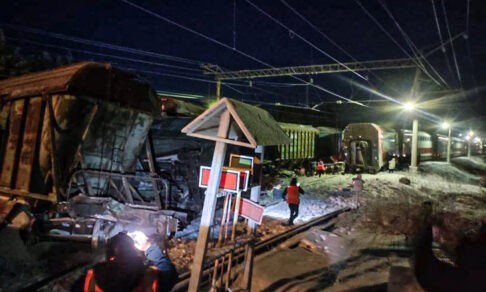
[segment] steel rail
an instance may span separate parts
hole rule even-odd
[[[342,213],[350,210],[350,208],[342,208],[313,219],[303,224],[294,227],[284,232],[263,240],[259,241],[255,244],[255,253],[260,254],[272,247],[296,235],[309,229],[314,226],[328,222]],[[53,281],[57,280],[78,269],[83,268],[88,268],[95,265],[91,262],[79,264],[33,283],[30,283],[26,286],[19,289],[22,291],[33,291],[44,287]],[[189,283],[190,276],[190,272],[185,272],[179,276],[179,280],[172,290],[173,291],[186,291]],[[205,263],[206,268],[203,272],[203,278],[206,279],[212,274],[214,267],[214,261],[229,254],[227,253],[222,253],[220,258],[212,258],[210,262]],[[233,260],[235,263],[239,263],[243,260],[245,249],[240,245],[236,250]]]
[[[269,238],[258,242],[255,245],[255,254],[261,254],[264,250],[268,250],[269,247],[274,246],[292,237],[309,229],[314,226],[325,223],[333,219],[342,213],[350,210],[350,208],[342,208],[313,219],[303,224],[298,225],[293,228]],[[189,271],[180,275],[178,283],[174,287],[172,291],[186,291],[188,286],[191,272]],[[206,281],[212,273],[214,268],[214,262],[216,257],[209,262],[205,263],[206,268],[204,270],[202,276]],[[234,257],[234,261],[237,263],[241,262],[244,256],[244,248],[239,248]],[[226,253],[222,255],[222,257],[226,256]]]

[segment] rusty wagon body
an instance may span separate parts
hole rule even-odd
[[[160,104],[149,84],[134,75],[117,69],[108,64],[84,62],[43,72],[29,74],[0,81],[0,223],[22,229],[33,228],[38,235],[54,238],[97,241],[131,225],[138,225],[132,228],[155,228],[160,232],[173,231],[178,219],[184,220],[185,213],[167,210],[168,189],[165,181],[158,174],[150,141],[150,128],[155,118],[160,117]],[[140,164],[139,155],[146,151],[149,169],[140,171],[136,166]],[[140,191],[139,186],[144,186],[144,192]]]

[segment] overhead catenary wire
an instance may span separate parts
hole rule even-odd
[[[340,50],[347,56],[353,60],[355,62],[360,62],[341,46],[333,40],[330,37],[317,27],[293,7],[284,0],[280,1],[296,15],[327,40],[333,45]],[[388,86],[384,80],[371,70],[367,71],[374,76],[378,79],[379,79],[388,87],[395,91],[395,88]],[[371,84],[369,80],[367,81]]]
[[[206,35],[195,30],[178,23],[170,19],[159,14],[127,0],[118,0],[124,3],[145,13],[162,20],[179,28],[192,33],[201,37],[209,41],[231,50],[254,61],[271,68],[275,68],[275,67],[253,56],[238,49],[232,47],[224,43]],[[303,79],[296,76],[289,76],[304,83],[313,86],[318,89],[339,98],[352,102],[355,102],[343,96],[315,84],[312,84]]]
[[[216,81],[212,79],[208,79],[193,77],[185,76],[174,74],[169,73],[150,70],[121,66],[119,68],[134,72],[138,72],[148,74],[162,76],[179,79],[189,80],[193,81],[206,83],[215,85]],[[265,93],[275,95],[282,96],[281,94],[274,92],[255,86],[250,86],[245,84],[241,84],[232,82],[224,82],[223,85],[243,95],[243,92],[234,88],[235,87],[241,87],[250,88],[250,87]]]
[[[462,87],[462,79],[455,51],[454,45],[455,44],[451,43],[452,53],[456,71],[459,82],[460,87]],[[446,9],[445,4],[446,3],[442,0],[441,3],[442,8],[445,20],[447,30],[449,38],[452,38],[451,33],[449,26],[449,23]]]
[[[396,19],[390,10],[387,6],[382,0],[377,0],[384,9],[392,20],[400,32],[407,43],[409,47],[417,58],[420,63],[422,59],[427,64],[438,77],[442,82],[442,83],[448,87],[449,87],[447,83],[439,73],[434,67],[427,59],[417,47],[409,36],[401,26]]]
[[[412,57],[407,50],[403,48],[403,46],[398,43],[395,39],[383,26],[358,0],[355,0],[355,2],[372,21],[377,25],[394,44],[408,57],[412,59],[417,66],[418,67],[423,70],[423,72],[427,74],[436,84],[440,84],[426,69],[417,59]]]
[[[141,55],[173,61],[196,65],[200,65],[206,63],[202,61],[197,61],[179,57],[138,49],[117,45],[112,44],[104,42],[91,40],[77,37],[62,35],[64,34],[55,33],[40,29],[0,22],[1,26],[9,29],[19,31],[36,34],[47,36],[58,39],[99,47],[120,51],[128,53]]]
[[[433,13],[434,15],[436,25],[438,32],[439,38],[442,45],[444,43],[441,30],[435,5],[435,0],[431,0]],[[446,63],[448,70],[451,75],[451,76],[455,76],[455,75],[452,70],[449,59],[446,52],[444,45],[441,46],[441,47]]]
[[[95,55],[104,57],[133,62],[144,64],[164,67],[190,71],[199,72],[199,70],[197,69],[186,67],[175,65],[149,61],[120,56],[116,56],[114,55],[95,52],[86,50],[78,49],[67,47],[51,44],[47,44],[39,42],[23,39],[12,37],[6,37],[7,40],[11,40],[35,45],[66,50],[79,53],[86,54]]]
[[[367,78],[360,74],[335,58],[328,53],[318,47],[311,42],[306,39],[296,32],[289,27],[284,24],[259,7],[249,0],[244,0],[258,11],[263,14],[269,18],[273,21],[292,33],[301,40],[324,55],[341,65],[357,76],[365,80],[367,80]]]
[[[184,67],[147,61],[136,59],[128,58],[111,54],[106,54],[85,50],[77,49],[75,48],[38,42],[25,39],[21,39],[7,36],[6,39],[16,42],[29,44],[31,45],[56,49],[82,54],[108,58],[140,63],[148,65],[155,65],[159,66],[180,69]],[[154,74],[163,76],[210,83],[216,84],[216,80],[199,78],[202,75],[188,72],[174,71],[166,69],[162,72],[156,71],[151,71],[133,68],[124,67],[120,64],[120,68],[124,68],[131,71],[136,71],[144,73]],[[258,81],[254,80],[252,84],[259,84],[272,87],[287,87],[306,86],[306,84],[298,83],[286,83],[274,82]],[[236,80],[231,83],[225,82],[231,86],[250,87],[244,83],[244,80],[240,85]],[[280,94],[263,89],[256,86],[252,86],[256,89],[268,93],[276,95],[280,95]],[[192,71],[200,72],[200,70],[196,70],[188,67]],[[187,75],[186,77],[179,74]]]

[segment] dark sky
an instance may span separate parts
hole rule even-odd
[[[134,69],[139,74],[149,79],[157,90],[189,93],[206,96],[214,94],[215,87],[211,78],[202,74],[201,63],[212,63],[228,70],[248,69],[330,63],[403,58],[413,55],[409,44],[426,53],[438,47],[441,41],[436,22],[438,21],[443,41],[462,32],[467,32],[467,38],[460,37],[453,41],[458,73],[452,49],[449,44],[429,55],[427,60],[446,82],[448,87],[436,85],[424,76],[422,86],[423,90],[464,89],[467,94],[425,94],[421,101],[429,101],[434,107],[426,109],[442,117],[460,120],[475,119],[474,127],[485,120],[486,111],[483,100],[486,72],[483,65],[486,58],[486,6],[483,0],[434,0],[437,18],[435,18],[431,0],[308,0],[285,0],[167,1],[163,0],[153,1],[129,0],[146,11],[122,1],[78,1],[24,0],[20,1],[1,1],[0,22],[9,43],[29,50],[68,53],[76,60],[92,60],[115,63],[118,67]],[[306,80],[313,77],[313,83],[344,97],[357,100],[380,100],[384,99],[362,88],[370,88],[397,99],[402,99],[410,90],[415,72],[414,68],[401,70],[365,71],[358,72],[366,80],[352,73],[298,76]],[[316,88],[303,86],[301,80],[286,78],[255,79],[251,84],[246,80],[231,81],[223,89],[223,95],[240,99],[305,105],[307,96],[311,106],[323,102],[335,102],[338,98]],[[185,60],[137,54],[86,44],[86,40],[95,41],[177,57]],[[318,32],[293,12],[291,7],[316,27]],[[81,37],[83,43],[70,41],[64,37]],[[39,32],[29,32],[24,28],[37,28]],[[62,34],[64,39],[54,38],[53,33]],[[397,22],[410,41],[398,30]],[[271,17],[282,23],[287,29],[276,23]],[[194,31],[192,32],[177,26],[178,24]],[[444,7],[447,14],[447,22],[444,16]],[[383,104],[375,101],[372,106]],[[384,8],[392,14],[393,20]]]

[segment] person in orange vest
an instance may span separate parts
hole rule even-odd
[[[177,281],[178,276],[174,266],[170,260],[160,248],[157,244],[149,242],[146,236],[136,243],[132,238],[125,233],[120,232],[109,240],[107,244],[106,255],[107,261],[96,264],[93,268],[88,270],[86,275],[76,281],[70,291],[98,292],[125,291],[150,291],[154,292],[163,291],[170,291]],[[145,254],[145,259],[141,252],[142,250]]]
[[[292,178],[290,184],[284,191],[282,195],[282,198],[287,201],[290,211],[290,217],[288,221],[288,225],[293,225],[293,220],[297,217],[299,212],[300,194],[304,194],[304,191],[297,182],[297,178]]]
[[[322,173],[323,175],[325,170],[325,165],[323,161],[321,160],[320,160],[317,165],[316,167],[316,171],[317,171],[319,177],[321,177]]]

